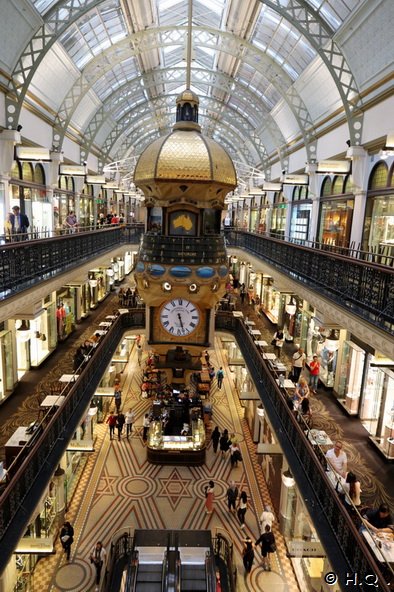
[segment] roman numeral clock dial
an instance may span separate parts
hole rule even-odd
[[[197,306],[190,301],[184,298],[174,298],[163,305],[160,312],[160,321],[163,328],[170,334],[174,336],[188,336],[196,329],[200,321],[200,312]]]

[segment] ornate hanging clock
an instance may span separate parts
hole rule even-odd
[[[183,297],[179,297],[170,300],[164,303],[160,311],[160,322],[163,328],[171,335],[179,337],[187,336],[193,333],[197,328],[200,322],[201,314],[199,308],[189,300]]]

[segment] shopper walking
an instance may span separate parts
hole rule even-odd
[[[255,543],[255,545],[261,544],[261,552],[263,559],[263,569],[271,572],[271,565],[270,554],[276,552],[276,544],[274,535],[268,523],[265,528],[265,532],[261,534],[259,538]]]
[[[117,423],[116,417],[113,411],[111,411],[109,416],[106,421],[106,422],[109,426],[109,427],[110,440],[112,440],[114,436],[115,432],[116,423]]]
[[[211,514],[213,510],[214,498],[214,482],[211,480],[207,486],[205,486],[205,499],[206,497],[205,504],[206,512],[207,514]]]
[[[120,410],[122,401],[121,396],[122,396],[122,392],[120,388],[120,384],[118,382],[114,387],[114,400],[117,414],[118,412],[119,414]]]
[[[60,533],[60,540],[65,553],[66,553],[66,558],[68,562],[70,560],[71,546],[73,542],[74,530],[70,522],[66,521],[64,523]]]
[[[236,504],[238,497],[238,492],[239,494],[238,488],[235,483],[234,481],[231,481],[230,485],[227,490],[227,498],[228,508],[229,512],[235,513],[236,511]]]
[[[143,424],[143,434],[142,438],[145,443],[147,440],[148,431],[150,426],[150,422],[149,415],[147,412],[144,417]]]
[[[118,433],[118,439],[120,442],[123,429],[125,422],[125,418],[124,414],[120,411],[117,416],[116,421],[116,426]]]
[[[133,424],[135,421],[135,415],[134,411],[130,408],[129,409],[125,415],[126,433],[127,440],[132,432]]]
[[[90,562],[94,565],[96,574],[95,573],[96,592],[99,590],[99,586],[102,568],[106,559],[107,552],[103,546],[101,541],[98,541],[94,546],[91,551],[90,556]]]
[[[252,541],[249,537],[245,537],[247,538],[243,539],[244,546],[242,554],[243,556],[243,562],[245,570],[246,573],[250,573],[254,560],[255,557],[254,552],[254,546]]]
[[[274,347],[276,354],[279,360],[281,358],[281,354],[284,342],[284,332],[280,329],[278,329],[275,333],[273,337],[273,339],[271,343]]]
[[[214,453],[218,452],[217,451],[221,435],[219,429],[216,425],[211,435],[211,437],[213,448]]]
[[[267,504],[267,505],[264,506],[264,510],[261,515],[260,518],[260,532],[263,533],[265,532],[265,528],[268,524],[269,525],[271,530],[272,530],[272,525],[275,520],[275,517],[271,509],[271,506]]]
[[[229,450],[231,443],[230,439],[229,438],[228,431],[226,428],[223,432],[222,436],[220,438],[219,443],[220,449],[222,456]]]
[[[306,356],[302,348],[297,345],[297,349],[292,357],[292,380],[297,383],[299,379],[301,372],[305,366]]]
[[[238,465],[238,461],[242,461],[242,456],[239,447],[237,443],[232,443],[230,447],[230,456],[231,468],[237,467]]]
[[[240,495],[239,501],[238,504],[237,515],[242,529],[245,528],[245,517],[248,505],[247,499],[247,495],[245,491],[242,491]]]
[[[224,372],[222,367],[220,367],[216,374],[218,388],[219,390],[221,389],[224,377]]]
[[[312,360],[309,364],[310,374],[310,382],[309,384],[313,393],[316,394],[317,392],[317,388],[319,379],[320,369],[320,363],[318,359],[318,357],[315,353]]]

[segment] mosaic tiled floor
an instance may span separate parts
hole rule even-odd
[[[201,467],[183,467],[150,465],[146,459],[146,450],[141,437],[142,418],[151,402],[139,398],[137,361],[134,349],[124,373],[123,393],[127,396],[123,407],[133,406],[138,417],[132,438],[110,441],[105,424],[97,425],[98,435],[95,453],[91,454],[67,516],[74,525],[76,533],[70,563],[67,563],[58,542],[56,555],[40,560],[34,576],[34,590],[88,592],[94,589],[94,576],[89,561],[90,549],[99,538],[107,549],[114,534],[123,532],[128,528],[211,529],[213,534],[218,530],[224,530],[234,543],[238,574],[238,590],[253,591],[270,590],[281,592],[298,590],[282,537],[275,528],[278,550],[272,563],[272,572],[262,571],[260,553],[256,549],[256,559],[251,574],[245,577],[241,557],[243,533],[236,516],[227,511],[226,492],[230,480],[235,480],[239,488],[247,491],[250,503],[246,516],[246,533],[255,538],[259,535],[258,518],[269,497],[247,424],[241,418],[241,409],[235,391],[230,372],[226,372],[222,391],[213,386],[213,422],[237,434],[244,461],[237,468],[231,469],[230,460],[208,447],[206,463]],[[215,481],[215,506],[212,515],[205,514],[204,486],[210,478]],[[216,337],[216,350],[210,354],[215,366],[221,365],[227,370],[226,360],[220,339]]]

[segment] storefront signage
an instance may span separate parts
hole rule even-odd
[[[94,452],[93,441],[88,439],[89,440],[72,440],[69,442],[66,450],[69,452],[81,451],[84,452]]]
[[[321,543],[317,541],[292,540],[289,544],[289,555],[293,557],[325,557],[326,555],[323,548]]]
[[[263,190],[266,191],[281,191],[282,189],[282,183],[278,183],[266,182],[263,185]]]
[[[89,184],[94,184],[105,185],[106,181],[105,176],[103,175],[86,175],[86,183]]]
[[[305,174],[285,174],[283,180],[283,184],[292,185],[308,185],[309,183],[309,175]]]
[[[337,160],[323,160],[318,162],[317,169],[317,173],[322,174],[347,174],[350,172],[351,162],[350,160],[345,160],[341,161]]]
[[[74,176],[85,176],[86,170],[85,172],[85,167],[82,165],[69,165],[61,164],[59,168],[59,174],[61,175]]]
[[[34,147],[17,146],[16,149],[16,156],[19,160],[32,161],[51,161],[49,149]]]
[[[53,540],[50,538],[37,538],[27,537],[19,540],[17,547],[14,552],[19,553],[32,554],[41,553],[49,554],[54,552],[53,544]]]

